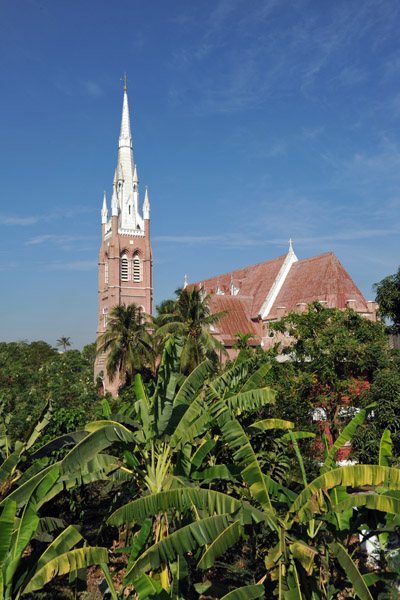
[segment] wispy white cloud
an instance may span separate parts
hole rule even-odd
[[[44,218],[40,216],[30,216],[26,217],[12,216],[0,216],[0,224],[6,225],[27,226],[34,225]]]
[[[77,205],[64,208],[57,208],[41,215],[32,215],[26,216],[14,215],[0,214],[0,225],[19,226],[30,226],[35,225],[40,222],[49,222],[56,219],[73,218],[81,214],[91,212],[92,208],[82,205]]]
[[[372,60],[362,62],[353,50],[362,44],[384,44],[387,37],[395,35],[395,23],[400,11],[393,3],[365,0],[361,5],[349,3],[331,3],[327,9],[309,10],[308,2],[302,0],[291,5],[291,13],[283,24],[281,17],[282,3],[276,0],[248,4],[243,0],[216,0],[213,10],[197,19],[190,18],[189,11],[180,17],[193,34],[193,43],[180,47],[169,64],[170,68],[187,73],[184,86],[175,82],[171,83],[170,97],[177,105],[181,100],[182,106],[187,93],[197,98],[192,106],[196,114],[232,113],[260,107],[270,98],[303,92],[307,96],[325,96],[340,87],[350,88],[382,75],[376,71]],[[324,85],[317,86],[324,79]],[[232,45],[232,37],[237,41]]]
[[[49,242],[54,243],[60,245],[71,244],[69,243],[80,241],[87,240],[88,238],[84,236],[76,236],[53,234],[44,234],[32,238],[25,243],[25,245],[38,245]]]
[[[93,96],[98,97],[103,95],[103,90],[99,84],[91,80],[89,80],[84,82],[84,85],[86,90],[89,94]]]
[[[157,242],[175,243],[194,244],[198,244],[216,242],[221,242],[225,240],[226,236],[222,235],[208,236],[203,236],[187,235],[183,236],[177,235],[170,235],[168,236],[156,236],[151,239]]]
[[[51,263],[47,265],[43,266],[41,270],[46,271],[90,271],[98,268],[97,261],[77,261],[67,262]]]

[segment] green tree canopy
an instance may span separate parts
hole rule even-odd
[[[129,305],[117,305],[110,311],[106,332],[98,338],[97,353],[108,352],[106,367],[108,375],[111,381],[119,371],[121,378],[121,383],[129,383],[133,378],[135,374],[140,372],[147,367],[153,368],[155,357],[152,338],[149,332],[149,324],[145,322],[145,315],[137,305],[133,303]]]
[[[285,369],[285,376],[293,380],[292,391],[297,399],[301,395],[308,407],[308,414],[317,406],[323,407],[331,431],[335,437],[339,430],[339,413],[345,398],[355,401],[359,390],[357,381],[364,380],[371,381],[376,370],[387,366],[389,362],[388,341],[382,324],[369,321],[351,309],[342,310],[334,308],[325,308],[316,301],[308,306],[308,310],[302,313],[292,312],[278,322],[269,325],[270,329],[290,336],[293,342],[282,350],[282,354],[290,355],[291,365]],[[288,392],[289,380],[283,384]]]
[[[386,277],[378,283],[374,284],[373,288],[376,292],[376,300],[379,305],[379,309],[381,316],[385,319],[389,319],[393,322],[389,328],[392,333],[400,333],[400,266],[397,273]]]
[[[195,287],[176,290],[177,298],[174,305],[168,304],[162,305],[162,312],[155,321],[161,323],[156,332],[157,336],[164,338],[171,334],[185,341],[181,357],[181,368],[183,373],[188,374],[207,357],[216,364],[221,354],[227,354],[224,347],[210,332],[210,328],[227,315],[227,311],[222,311],[212,314],[208,306],[210,295],[203,295],[199,289]],[[169,310],[173,308],[172,312],[164,312],[164,308]]]
[[[67,337],[63,336],[58,339],[57,339],[56,343],[57,347],[62,347],[64,352],[66,351],[67,347],[69,347],[71,346],[70,337]]]

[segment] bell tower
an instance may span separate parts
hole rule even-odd
[[[111,201],[111,218],[108,211],[106,193],[105,191],[101,212],[102,234],[99,256],[99,304],[97,337],[105,332],[109,313],[115,305],[136,303],[145,313],[151,314],[153,309],[152,252],[150,242],[150,206],[147,187],[146,185],[141,215],[139,197],[139,182],[137,168],[134,162],[128,101],[126,76],[124,76],[122,118],[119,138],[118,159],[113,181]],[[95,378],[103,370],[105,389],[115,395],[119,386],[118,376],[111,384],[106,376],[106,356],[102,355],[97,358],[95,365]]]

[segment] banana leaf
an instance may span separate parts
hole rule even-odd
[[[248,372],[257,364],[258,358],[254,356],[243,362],[237,365],[232,366],[232,367],[219,376],[212,379],[210,386],[217,395],[222,397],[224,393],[236,388],[237,385],[242,385],[242,389],[248,378]],[[243,389],[241,391],[247,391],[249,390]]]
[[[252,374],[243,385],[240,390],[240,392],[245,392],[250,390],[259,388],[261,383],[265,377],[272,367],[272,363],[263,363],[256,372]]]
[[[392,445],[391,434],[389,430],[385,429],[383,433],[380,441],[379,454],[379,459],[378,464],[382,466],[390,467],[391,463],[390,459],[392,456]]]
[[[291,439],[291,434],[296,440],[298,439],[315,438],[316,434],[315,433],[300,431],[289,431],[291,432],[282,435],[282,439],[286,441],[290,441]]]
[[[151,400],[152,407],[154,416],[155,428],[158,435],[162,435],[167,427],[172,413],[173,403],[179,380],[181,379],[180,366],[180,361],[183,348],[183,340],[171,336],[165,344],[158,370],[158,374],[156,388]]]
[[[59,518],[53,517],[41,517],[39,521],[35,536],[53,532],[58,529],[65,528],[66,524],[64,520]]]
[[[11,595],[14,575],[19,565],[23,553],[29,542],[36,531],[39,521],[39,517],[37,513],[39,503],[56,481],[59,475],[59,469],[54,466],[52,470],[41,477],[32,491],[24,507],[10,551],[4,562],[4,575],[5,595]]]
[[[291,490],[280,484],[267,475],[263,474],[264,481],[269,493],[276,501],[285,503],[289,505],[297,498],[297,494]]]
[[[192,470],[198,469],[201,465],[206,455],[215,447],[216,443],[216,439],[209,439],[200,445],[196,451],[191,459]]]
[[[41,502],[40,506],[54,497],[66,488],[69,489],[78,484],[87,483],[107,478],[108,472],[116,468],[116,458],[112,456],[103,454],[99,454],[85,464],[78,465],[78,470],[71,473],[65,473],[61,474],[57,482],[51,488]],[[8,494],[7,498],[0,502],[1,507],[7,499],[14,499],[17,503],[17,509],[24,505],[33,490],[42,477],[56,467],[60,468],[61,461],[45,468],[41,471],[37,473],[14,490]]]
[[[289,546],[290,551],[293,557],[299,561],[306,572],[309,576],[312,574],[314,562],[315,557],[318,556],[318,550],[298,540]]]
[[[298,513],[298,518],[300,522],[312,518],[315,512],[318,512],[314,503],[322,498],[322,490],[328,490],[341,485],[348,487],[375,486],[382,486],[388,489],[396,490],[400,490],[400,471],[390,467],[384,467],[376,465],[350,465],[329,471],[319,476],[304,489],[297,497],[290,508],[288,513]]]
[[[176,426],[175,430],[170,439],[171,447],[175,447],[182,448],[187,442],[192,442],[194,438],[204,433],[204,431],[208,429],[211,420],[208,411],[208,407],[201,394],[193,401],[184,414],[179,422]]]
[[[212,543],[219,535],[223,531],[230,525],[231,519],[229,515],[218,515],[196,521],[179,529],[158,542],[146,550],[126,573],[125,578],[126,583],[132,583],[141,576],[145,572],[159,568],[161,564],[165,564],[174,560],[177,555],[183,555],[195,549]]]
[[[222,597],[221,600],[252,600],[258,598],[264,595],[265,591],[263,585],[257,584],[252,584],[254,585],[249,585],[238,588],[230,592]]]
[[[17,571],[13,581],[13,587],[16,589],[22,589],[29,583],[32,578],[47,562],[72,549],[76,544],[82,540],[82,537],[78,531],[74,526],[69,526],[64,530],[50,543],[39,557],[33,564],[31,568],[21,568]],[[22,564],[22,567],[26,566]]]
[[[114,443],[122,443],[127,444],[136,442],[135,434],[121,424],[110,421],[98,421],[87,424],[84,430],[89,431],[89,435],[79,442],[66,456],[61,462],[60,467],[61,473],[68,473],[79,470],[83,464],[94,458],[97,454]]]
[[[182,385],[176,394],[173,401],[174,407],[182,404],[187,406],[191,404],[197,394],[205,382],[213,372],[215,368],[213,364],[210,360],[207,359],[201,363],[186,377]]]
[[[9,455],[0,467],[0,485],[6,480],[9,475],[11,475],[14,470],[20,459],[20,452],[14,452]]]
[[[336,440],[329,452],[323,466],[322,472],[331,468],[336,454],[339,449],[344,446],[344,444],[351,441],[354,434],[357,428],[362,425],[372,410],[376,403],[372,403],[364,409],[360,410],[355,416],[347,425],[343,430]]]
[[[96,564],[106,563],[108,560],[108,553],[106,548],[96,547],[85,547],[83,548],[75,549],[60,555],[45,564],[41,569],[37,571],[23,590],[22,594],[30,593],[40,589],[53,578],[58,575],[62,575]]]
[[[260,389],[245,391],[229,397],[226,401],[230,409],[235,413],[238,411],[252,411],[257,410],[268,404],[275,403],[276,396],[277,392],[269,388],[265,387]]]
[[[271,419],[266,419],[253,423],[245,429],[247,434],[254,434],[273,429],[293,429],[295,425],[293,422],[281,419],[273,418],[269,418]]]
[[[145,518],[154,516],[175,509],[181,512],[187,511],[194,505],[200,509],[206,509],[209,514],[237,514],[243,524],[257,523],[265,519],[263,513],[248,503],[237,499],[230,495],[212,490],[189,487],[181,487],[142,497],[119,508],[106,520],[109,525],[120,526],[126,522],[133,523],[140,522]]]
[[[116,592],[114,584],[110,572],[106,563],[100,563],[99,565],[102,570],[104,574],[104,578],[99,584],[99,588],[101,593],[105,592],[105,594],[109,594],[113,600],[118,600],[117,592]],[[106,583],[108,585],[105,585],[105,581]]]
[[[351,509],[354,507],[364,506],[369,509],[397,515],[400,514],[400,498],[391,496],[387,494],[383,495],[379,494],[358,494],[349,496],[347,499],[332,506],[333,510],[338,513]]]
[[[31,455],[31,458],[36,460],[48,455],[51,451],[58,450],[66,446],[73,445],[79,442],[84,438],[88,436],[88,432],[82,430],[65,434],[54,439],[44,445]]]
[[[4,505],[8,499],[16,500],[17,505],[17,509],[24,505],[31,494],[33,490],[42,478],[53,469],[59,466],[59,462],[49,466],[37,473],[27,481],[8,494],[0,503],[0,507]]]
[[[234,458],[242,469],[242,477],[250,487],[250,492],[260,504],[267,514],[273,513],[273,510],[269,494],[259,462],[250,442],[239,422],[235,419],[225,421],[226,413],[220,415],[218,421],[222,424],[221,431],[228,445],[234,454]],[[275,529],[275,523],[274,519],[270,519],[270,526]]]
[[[142,551],[148,539],[151,532],[152,526],[152,520],[148,518],[145,519],[139,532],[137,536],[133,539],[129,554],[129,558],[127,568],[129,570]]]
[[[0,519],[0,571],[2,567],[7,555],[13,531],[16,511],[16,503],[12,500],[8,500],[5,505],[1,514]]]
[[[17,482],[18,486],[22,485],[31,478],[42,470],[47,467],[49,461],[47,457],[35,460],[31,466],[27,468]]]
[[[204,553],[197,565],[197,567],[203,570],[211,568],[214,563],[215,559],[223,554],[239,540],[242,531],[238,520],[232,523],[213,540]]]
[[[332,542],[329,546],[331,552],[337,559],[343,569],[360,600],[374,600],[364,580],[357,567],[343,546],[336,542]]]
[[[135,591],[139,599],[140,600],[171,600],[170,596],[164,588],[156,581],[152,578],[145,574],[143,574],[134,584]]]
[[[35,575],[44,565],[58,556],[67,552],[73,548],[76,544],[82,540],[82,536],[74,526],[70,525],[57,536],[51,544],[49,544],[38,560],[35,566]]]
[[[47,402],[42,411],[38,419],[32,428],[28,432],[28,438],[25,444],[26,451],[27,450],[32,447],[38,438],[42,435],[42,431],[46,428],[50,421],[52,417],[54,410],[50,402]]]
[[[175,561],[170,563],[169,566],[173,579],[169,592],[173,598],[183,598],[187,597],[188,586],[189,582],[189,573],[188,564],[185,558],[178,555]]]
[[[217,480],[231,480],[237,478],[241,472],[241,468],[234,465],[214,465],[200,471],[193,471],[190,476],[195,480],[202,480],[203,484],[207,482],[207,484],[212,481]]]

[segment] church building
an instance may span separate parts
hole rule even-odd
[[[298,261],[290,239],[288,254],[195,283],[189,287],[197,286],[205,295],[210,294],[209,307],[211,312],[228,311],[228,315],[212,328],[212,333],[227,349],[231,358],[237,354],[233,348],[236,333],[251,334],[250,345],[261,345],[265,350],[279,341],[283,345],[290,343],[290,339],[269,329],[268,324],[281,318],[292,311],[303,312],[309,303],[318,300],[323,306],[344,309],[349,307],[370,320],[376,320],[377,306],[375,302],[366,300],[334,254],[330,252]],[[149,315],[153,312],[153,300],[152,251],[150,241],[150,208],[147,185],[141,212],[139,200],[139,182],[137,168],[134,162],[126,81],[124,78],[122,118],[119,140],[117,167],[114,174],[110,219],[105,191],[101,213],[102,234],[99,258],[99,300],[97,338],[106,331],[108,316],[115,305],[134,303]],[[116,396],[119,386],[118,374],[111,383],[106,376],[106,355],[102,354],[95,361],[95,377],[102,374],[105,389]]]
[[[105,191],[101,213],[102,235],[99,256],[99,300],[97,337],[105,332],[109,313],[116,305],[136,303],[145,313],[152,314],[153,303],[152,253],[150,241],[150,205],[146,186],[141,214],[139,198],[139,183],[137,167],[134,163],[126,81],[125,77],[124,84],[122,116],[119,140],[117,165],[114,176],[111,203],[111,215],[110,219]],[[113,382],[109,382],[106,373],[106,354],[97,358],[95,366],[95,378],[103,371],[105,389],[116,395],[119,383],[117,374]]]
[[[295,254],[290,239],[288,253],[277,258],[207,279],[190,285],[201,289],[204,295],[209,294],[210,298],[208,303],[211,313],[226,310],[230,314],[214,326],[212,333],[226,348],[231,359],[238,353],[233,348],[236,333],[251,334],[250,345],[260,345],[265,349],[272,347],[278,341],[284,346],[290,344],[291,339],[269,330],[268,324],[277,321],[292,311],[301,312],[307,309],[308,304],[317,300],[325,307],[342,309],[351,308],[369,320],[376,321],[377,304],[373,301],[367,301],[334,254],[329,252],[299,261]]]

